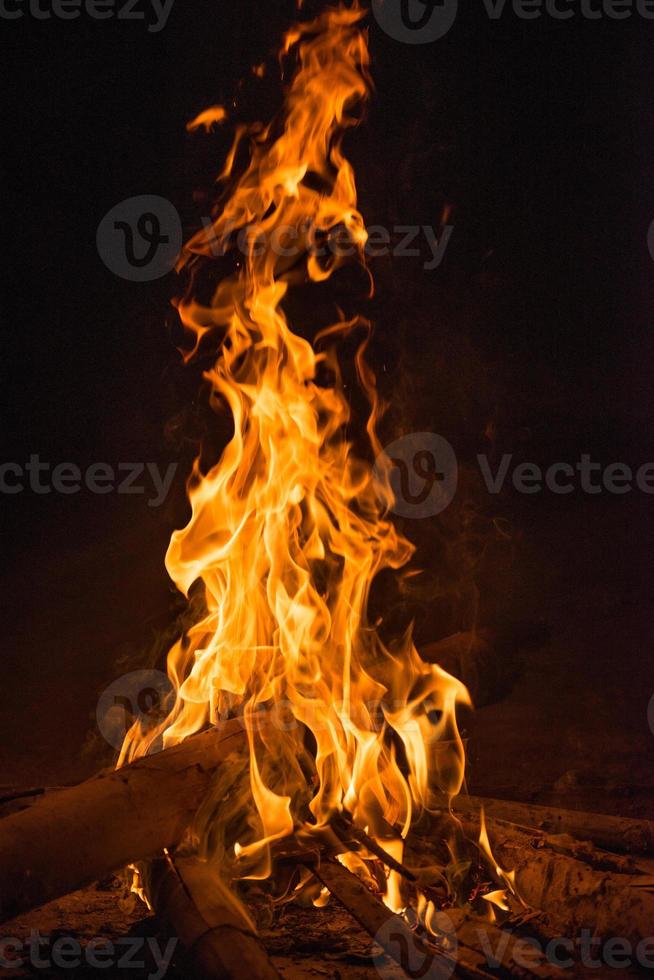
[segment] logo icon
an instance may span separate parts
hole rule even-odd
[[[153,727],[164,720],[168,712],[166,706],[173,691],[173,687],[167,675],[157,670],[139,670],[122,676],[108,686],[101,696],[97,705],[96,716],[98,727],[105,740],[114,748],[119,750],[123,743],[125,736],[136,720],[140,721],[144,727]]]
[[[429,940],[430,946],[418,938],[404,923],[393,918],[387,920],[375,936],[375,941],[383,950],[372,958],[374,965],[381,978],[390,980],[398,975],[395,964],[399,964],[405,974],[413,980],[450,980],[456,967],[456,956],[458,945],[455,927],[450,917],[444,912],[437,912],[430,920],[430,927],[434,934]],[[432,944],[439,949],[429,948]]]
[[[162,197],[151,195],[129,198],[110,210],[99,225],[96,238],[98,251],[105,265],[114,273],[124,279],[136,282],[146,282],[158,279],[170,272],[174,267],[181,251],[183,234],[180,217],[171,202]]]
[[[375,467],[377,478],[383,482],[385,476],[390,483],[395,499],[392,511],[399,516],[417,519],[435,516],[445,510],[453,500],[458,486],[458,464],[453,448],[443,437],[433,433],[412,433],[397,440],[388,446],[377,460]]]
[[[396,40],[409,44],[421,44],[434,42],[445,35],[453,25],[458,11],[458,0],[373,0],[372,7],[376,20],[384,31]]]

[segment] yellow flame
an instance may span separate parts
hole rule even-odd
[[[510,911],[510,907],[507,903],[507,893],[505,889],[500,889],[488,893],[482,896],[483,899],[500,909],[504,911]]]
[[[145,736],[137,727],[127,736],[120,763],[151,751],[158,741],[169,747],[233,713],[247,721],[248,759],[237,771],[223,775],[203,813],[203,849],[231,860],[233,877],[267,876],[271,873],[270,845],[298,829],[324,826],[332,814],[346,810],[357,825],[388,845],[389,830],[397,835],[396,858],[401,859],[403,838],[433,789],[456,795],[463,781],[464,753],[455,718],[456,703],[470,703],[465,687],[442,670],[422,661],[409,635],[388,650],[367,616],[370,585],[381,570],[405,567],[414,550],[386,516],[393,499],[389,481],[371,466],[381,450],[375,427],[382,410],[373,373],[364,360],[369,326],[362,321],[339,321],[308,342],[302,322],[292,331],[283,307],[293,282],[328,280],[344,257],[321,258],[311,246],[317,236],[344,229],[363,265],[367,232],[358,208],[354,171],[341,150],[344,131],[358,123],[354,110],[370,93],[369,58],[360,5],[332,7],[316,20],[293,28],[284,41],[283,58],[294,58],[298,68],[286,92],[283,115],[269,125],[239,126],[222,175],[228,186],[212,224],[188,243],[182,262],[194,274],[202,257],[210,258],[217,243],[228,251],[233,230],[250,229],[247,249],[234,272],[218,283],[209,303],[201,302],[192,286],[178,307],[182,322],[195,339],[192,354],[215,337],[221,341],[219,356],[206,375],[216,410],[228,407],[235,431],[219,462],[205,473],[197,460],[188,485],[192,515],[187,526],[173,535],[165,562],[173,581],[200,611],[188,632],[169,652],[168,669],[176,691],[175,704],[161,728]],[[361,328],[366,336],[355,360],[360,384],[370,403],[367,459],[356,455],[345,431],[352,419],[334,347],[340,337]],[[396,872],[388,880],[387,902],[393,909],[403,906]],[[190,128],[222,121],[224,110],[215,107],[195,118]],[[290,231],[297,255],[292,261],[274,244]],[[235,174],[238,152],[249,138],[249,162]]]
[[[481,829],[480,827],[479,845],[480,849],[494,871],[497,879],[505,884],[506,888],[496,890],[482,896],[490,905],[505,911],[511,911],[508,902],[509,895],[513,895],[522,902],[516,887],[516,875],[515,870],[509,871],[504,870],[498,863],[493,853],[489,838],[484,809],[482,807],[480,815]]]

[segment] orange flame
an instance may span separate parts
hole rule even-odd
[[[204,853],[231,860],[231,877],[267,877],[271,872],[270,844],[299,830],[310,833],[344,810],[362,828],[401,857],[401,839],[434,790],[456,796],[463,782],[464,753],[455,718],[456,704],[470,702],[464,686],[439,668],[423,662],[408,635],[389,650],[366,615],[371,584],[382,569],[401,569],[414,550],[386,516],[393,499],[388,480],[370,465],[382,450],[374,429],[381,412],[373,373],[364,361],[365,340],[356,359],[359,381],[371,405],[367,429],[371,459],[358,458],[345,434],[351,416],[333,344],[363,321],[339,322],[319,334],[313,344],[290,328],[282,304],[289,288],[297,280],[325,281],[344,260],[339,255],[324,261],[311,247],[316,235],[345,230],[363,265],[367,232],[358,208],[354,173],[340,146],[346,129],[358,123],[353,111],[370,93],[368,41],[360,23],[365,12],[358,6],[330,8],[315,21],[294,27],[285,38],[283,57],[295,57],[298,68],[287,90],[283,115],[268,126],[240,127],[221,178],[230,184],[214,222],[189,242],[183,261],[192,270],[220,244],[227,251],[233,231],[249,228],[248,247],[235,272],[220,282],[207,306],[190,294],[178,305],[182,322],[195,337],[194,352],[212,334],[222,338],[219,357],[207,375],[216,409],[228,405],[235,431],[218,464],[204,474],[197,460],[188,486],[192,515],[187,527],[173,535],[165,563],[178,588],[204,607],[189,631],[170,651],[168,665],[177,700],[162,727],[146,735],[136,726],[125,740],[121,764],[162,744],[170,746],[232,713],[248,721],[248,763],[222,774],[201,816]],[[387,899],[394,908],[402,905],[396,873],[391,874]],[[250,162],[235,176],[237,157],[249,136]],[[193,126],[219,121],[215,109],[196,117]],[[294,242],[295,259],[274,244],[285,238]]]
[[[227,117],[227,110],[222,106],[213,106],[203,111],[186,125],[187,131],[192,132],[199,130],[200,128],[204,128],[206,132],[210,132],[213,127],[226,121]]]

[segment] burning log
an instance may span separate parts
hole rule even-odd
[[[239,748],[244,737],[241,723],[231,722],[219,730],[213,730],[188,739],[180,745],[74,787],[38,797],[31,807],[0,820],[0,922],[79,889],[133,862],[150,858],[181,840],[207,793],[213,774],[230,753]]]
[[[599,869],[561,850],[559,838],[553,838],[512,825],[503,824],[491,819],[489,823],[493,856],[500,866],[515,870],[516,893],[529,905],[544,912],[554,927],[563,929],[566,935],[580,934],[582,930],[589,929],[598,937],[622,936],[636,945],[650,936],[654,913],[654,880],[647,869],[640,869],[635,863],[629,874]],[[466,835],[471,841],[479,837],[481,826],[478,816],[465,815],[461,822]],[[596,855],[609,866],[612,855]],[[442,825],[435,835],[441,837]]]
[[[506,822],[522,828],[534,828],[550,834],[568,834],[581,841],[591,841],[598,847],[621,853],[647,855],[654,856],[654,821],[640,820],[512,802],[466,796],[457,798],[454,804],[455,811],[463,815],[477,816],[483,808],[487,818]]]
[[[600,937],[622,936],[636,945],[650,936],[654,919],[654,889],[650,878],[615,873],[595,870],[592,866],[548,847],[546,842],[515,831],[495,829],[493,840],[493,851],[499,862],[516,871],[517,892],[533,907],[541,909],[564,923],[569,934],[578,934],[584,929],[589,928]]]
[[[448,980],[452,975],[471,980],[488,980],[498,974],[488,968],[488,949],[496,950],[501,959],[501,975],[506,977],[537,978],[547,979],[560,973],[530,950],[528,966],[519,941],[504,933],[496,926],[478,917],[450,910],[445,914],[452,929],[451,937],[456,947],[456,951],[428,945],[417,936],[403,919],[391,912],[358,878],[336,861],[324,861],[309,868],[337,900],[394,960],[411,976],[422,976],[434,980]]]
[[[424,944],[412,931],[403,919],[395,915],[354,875],[336,861],[325,861],[315,865],[309,865],[310,869],[319,880],[364,929],[375,939],[388,955],[404,969],[411,966],[416,958],[421,958],[421,975],[427,975],[438,980],[446,980],[453,975],[474,978],[488,978],[489,974],[472,964],[457,963],[455,958],[444,950],[438,952]]]
[[[221,888],[206,864],[194,858],[167,857],[151,862],[146,873],[146,892],[154,910],[161,919],[169,923],[173,931],[193,957],[197,977],[203,980],[238,980],[242,977],[255,977],[259,980],[281,980],[279,975],[258,938],[253,924],[228,896],[221,897]]]

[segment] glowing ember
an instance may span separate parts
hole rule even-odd
[[[223,771],[199,817],[199,851],[220,866],[223,878],[267,878],[272,871],[271,844],[298,832],[305,841],[342,812],[399,861],[411,822],[436,790],[451,797],[461,790],[465,757],[455,718],[456,703],[470,701],[463,685],[436,666],[424,664],[408,635],[388,650],[366,614],[372,580],[384,569],[402,569],[414,551],[389,520],[390,486],[371,465],[382,450],[374,430],[380,414],[373,373],[364,361],[365,339],[356,358],[359,381],[369,401],[368,459],[358,458],[345,434],[351,420],[334,346],[341,337],[367,325],[360,321],[336,323],[309,342],[287,322],[282,303],[293,282],[327,280],[344,259],[318,257],[311,244],[335,231],[346,232],[363,264],[367,234],[357,203],[354,173],[341,149],[342,135],[357,122],[353,112],[369,94],[367,39],[360,22],[365,12],[357,6],[331,9],[314,22],[296,27],[286,37],[282,56],[298,66],[286,93],[283,115],[267,126],[240,127],[223,173],[227,188],[214,222],[188,244],[183,262],[193,274],[219,247],[228,254],[234,233],[249,227],[247,253],[203,306],[193,288],[179,304],[180,319],[196,339],[189,357],[218,337],[222,342],[214,367],[206,375],[216,409],[230,408],[235,433],[218,464],[205,473],[197,461],[188,485],[192,516],[186,528],[172,535],[166,569],[197,612],[192,626],[170,652],[168,666],[177,697],[163,725],[147,734],[135,726],[126,739],[120,763],[181,740],[231,715],[244,717],[249,752]],[[394,910],[402,907],[398,873],[391,871],[385,900]],[[223,122],[224,110],[217,106],[197,116],[193,128]],[[367,865],[353,854],[342,860],[363,876]],[[236,162],[250,138],[249,162],[237,173]],[[297,254],[292,262],[279,246],[290,240]]]

